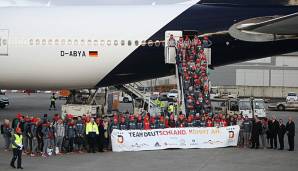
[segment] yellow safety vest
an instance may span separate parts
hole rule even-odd
[[[155,103],[158,107],[160,105],[160,101],[157,99],[156,98]]]
[[[16,145],[21,146],[22,144],[22,137],[23,139],[22,135],[14,134],[15,138],[15,144],[18,144]],[[12,144],[12,148],[14,149],[18,147]]]
[[[165,102],[161,101],[160,104],[161,109],[162,108],[165,107]]]
[[[174,106],[172,105],[171,104],[168,108],[168,112],[171,112],[169,113],[174,112]]]
[[[99,134],[99,132],[97,124],[95,123],[91,124],[93,123],[90,122],[86,124],[86,135],[87,135],[91,132],[96,132],[94,133]]]

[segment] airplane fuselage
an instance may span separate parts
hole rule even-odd
[[[70,89],[87,88],[125,83],[159,77],[173,74],[174,67],[164,63],[164,48],[163,43],[166,30],[197,30],[201,33],[211,33],[228,30],[231,25],[242,20],[259,16],[286,15],[297,11],[296,7],[237,6],[223,5],[179,4],[179,5],[133,6],[110,6],[56,7],[47,8],[43,7],[29,8],[1,8],[0,13],[0,89]],[[212,65],[217,66],[271,55],[268,51],[264,55],[241,58],[241,56],[225,56],[234,53],[238,55],[238,52],[230,52],[226,49],[227,54],[221,56],[212,54]],[[218,49],[228,48],[243,42],[228,37],[213,42],[214,54]],[[273,54],[295,51],[295,49],[288,48],[283,51],[278,51]],[[285,42],[292,44],[297,42]],[[249,47],[254,48],[253,43]]]

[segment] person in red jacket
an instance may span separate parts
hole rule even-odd
[[[209,117],[206,122],[206,126],[209,127],[213,127],[213,122],[211,118]]]
[[[148,130],[151,129],[150,126],[149,117],[145,116],[144,121],[144,130]]]
[[[169,128],[169,119],[167,115],[165,118],[165,128]]]
[[[227,127],[228,124],[225,117],[223,115],[222,118],[220,121],[220,127]]]

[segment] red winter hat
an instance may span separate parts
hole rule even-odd
[[[16,116],[16,118],[20,119],[22,116],[21,112],[20,114],[19,112]]]

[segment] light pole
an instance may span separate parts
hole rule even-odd
[[[282,97],[284,97],[284,96],[285,82],[284,84],[285,80],[285,67],[289,66],[285,64],[285,60],[283,57],[283,62],[282,69],[283,73],[283,77],[282,81],[283,79],[282,84]]]

